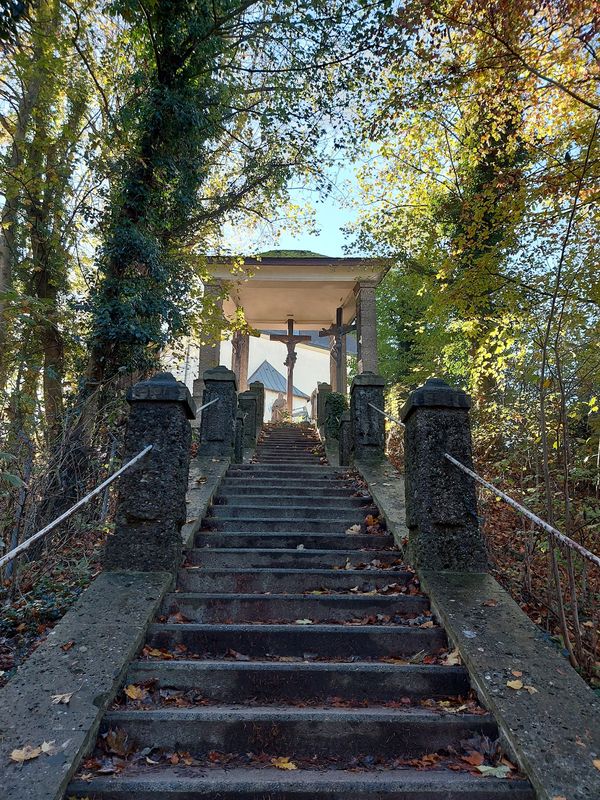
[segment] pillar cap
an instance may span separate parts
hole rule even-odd
[[[352,382],[350,391],[352,392],[356,386],[385,386],[385,379],[381,376],[375,373],[368,371],[364,371],[364,372],[357,374],[354,378]]]
[[[238,393],[238,400],[242,400],[246,399],[251,400],[253,399],[258,400],[258,396],[257,392],[250,389],[246,390],[246,391]]]
[[[210,381],[233,382],[237,390],[237,385],[235,373],[224,366],[218,366],[209,369],[204,372],[202,377],[203,377],[204,382]]]
[[[181,382],[176,380],[170,371],[156,374],[148,380],[139,382],[129,389],[126,398],[128,403],[132,404],[138,402],[158,402],[162,403],[175,402],[183,404],[186,415],[189,419],[196,419],[196,405],[187,387]]]
[[[253,389],[250,387],[256,387],[256,391],[261,391],[265,389],[263,382],[259,381],[254,381],[248,385],[251,391]]]
[[[469,410],[472,404],[470,396],[460,389],[452,388],[444,379],[434,378],[429,378],[424,385],[411,392],[400,413],[400,420],[405,421],[412,411],[421,407],[452,408]]]

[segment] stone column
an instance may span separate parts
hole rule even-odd
[[[180,530],[186,519],[186,495],[188,482],[191,436],[190,420],[194,418],[195,408],[189,390],[169,373],[161,373],[148,380],[136,384],[128,391],[127,400],[131,406],[126,433],[123,462],[128,461],[149,444],[153,445],[152,450],[124,473],[119,482],[115,530],[108,539],[103,554],[103,562],[106,570],[149,571],[175,571],[181,561],[182,543]]]
[[[317,409],[318,393],[318,389],[314,389],[311,394],[310,400],[311,408],[311,419],[316,422],[317,418]]]
[[[247,391],[242,393],[238,394],[238,406],[244,416],[244,429],[243,442],[245,448],[250,448],[256,446],[257,434],[257,427],[256,423],[258,399],[256,394],[252,391]]]
[[[248,372],[249,350],[249,335],[236,332],[233,337],[232,344],[232,368],[236,376],[239,391],[242,392],[248,390]]]
[[[207,456],[231,457],[234,451],[235,417],[237,406],[236,381],[234,373],[222,365],[205,372],[203,376],[205,386],[203,396],[203,404],[218,400],[202,412],[200,431],[200,456]]]
[[[405,428],[405,488],[409,545],[413,564],[430,570],[485,571],[487,567],[486,551],[478,522],[475,481],[444,458],[445,451],[472,470],[472,450],[469,415],[471,400],[465,392],[451,388],[445,381],[433,378],[411,393],[401,413]]]
[[[341,417],[339,437],[339,466],[349,466],[351,459],[351,430],[350,411],[345,411]]]
[[[216,332],[214,338],[199,345],[198,366],[198,375],[193,384],[193,397],[197,408],[201,407],[204,389],[204,372],[219,366],[220,358],[220,332]],[[218,283],[205,285],[203,301],[208,313],[223,314],[223,301],[220,296],[221,288]],[[200,427],[201,411],[194,423],[192,427]]]
[[[248,388],[256,394],[257,398],[257,413],[256,417],[257,431],[257,436],[260,431],[264,421],[265,395],[265,388],[263,383],[259,381],[255,381],[250,384]]]
[[[355,288],[357,312],[358,373],[369,372],[376,373],[378,368],[377,345],[377,319],[376,308],[375,281],[361,281]]]
[[[317,427],[321,428],[325,423],[326,414],[325,409],[325,401],[328,394],[332,391],[330,383],[320,382],[317,387]]]
[[[330,383],[332,390],[343,394],[347,394],[347,349],[346,336],[345,334],[340,337],[341,347],[341,375],[338,375],[338,366],[337,359],[334,355],[335,337],[329,337],[330,349]]]
[[[233,461],[235,463],[243,463],[243,447],[244,425],[244,415],[242,411],[238,409],[236,413],[235,426],[234,452]]]
[[[370,404],[380,409],[384,409],[384,378],[371,372],[364,372],[354,378],[351,388],[350,418],[352,445],[355,460],[380,460],[384,456],[385,438],[384,416],[377,411]]]

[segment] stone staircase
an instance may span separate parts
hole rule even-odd
[[[403,564],[390,536],[369,516],[377,513],[367,492],[356,480],[326,464],[314,429],[304,425],[265,426],[252,463],[231,466],[178,576],[176,591],[166,597],[160,618],[151,626],[141,658],[129,666],[125,692],[105,716],[96,750],[84,763],[65,797],[111,800],[218,800],[472,800],[531,799],[535,796],[525,779],[480,776],[475,765],[498,735],[494,719],[472,698],[467,671],[448,655],[445,632],[435,622],[413,572]]]

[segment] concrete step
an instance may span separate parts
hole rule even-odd
[[[468,672],[464,667],[414,664],[408,665],[394,665],[383,663],[267,662],[199,661],[195,660],[151,661],[141,660],[130,665],[125,684],[140,684],[155,680],[159,688],[183,690],[196,689],[210,700],[231,703],[242,702],[255,697],[257,703],[279,701],[323,701],[336,696],[346,700],[377,702],[397,701],[401,697],[418,699],[466,696],[470,688]]]
[[[255,463],[245,463],[230,466],[227,472],[227,476],[238,473],[243,474],[253,473],[260,476],[270,473],[276,472],[276,474],[293,473],[300,471],[303,475],[307,473],[311,475],[332,476],[344,474],[344,470],[338,467],[334,467],[327,465],[308,465],[304,466],[290,465],[287,468],[284,464],[276,470],[270,465]]]
[[[351,489],[343,484],[339,486],[330,481],[326,482],[294,481],[263,481],[254,485],[246,483],[241,480],[224,480],[218,488],[218,497],[258,496],[256,497],[273,496],[291,498],[295,497],[328,498],[349,498],[363,500],[371,500],[370,495],[366,496],[354,497]]]
[[[321,496],[316,496],[311,493],[302,495],[296,493],[287,495],[281,494],[262,493],[251,495],[219,490],[218,496],[214,498],[214,506],[241,506],[259,508],[271,508],[276,507],[280,509],[285,506],[300,507],[309,504],[324,508],[345,509],[372,505],[372,499],[368,497],[349,497],[347,492],[329,496],[325,491]]]
[[[307,653],[328,659],[337,658],[349,660],[360,658],[375,660],[382,657],[411,657],[421,652],[434,653],[448,645],[444,631],[440,627],[426,628],[403,626],[350,626],[319,624],[309,625],[287,624],[202,624],[194,623],[180,624],[156,623],[149,626],[147,642],[153,647],[171,649],[180,643],[186,646],[188,653],[198,655],[209,654],[222,656],[230,649],[247,656],[263,659],[270,656],[283,657],[305,657]]]
[[[256,533],[240,531],[233,531],[221,532],[214,531],[196,534],[195,543],[197,548],[271,548],[295,549],[300,546],[307,549],[334,549],[345,550],[350,546],[360,548],[376,550],[393,546],[394,542],[392,535],[350,534],[341,533],[336,534],[312,532],[268,532]]]
[[[210,623],[243,622],[294,622],[299,619],[309,619],[315,622],[346,622],[352,619],[381,616],[405,619],[419,616],[429,608],[428,598],[421,595],[376,596],[362,595],[320,595],[316,596],[299,594],[279,595],[236,594],[226,593],[202,594],[195,592],[179,592],[166,595],[161,612],[164,617],[180,612],[192,622]]]
[[[95,777],[91,781],[75,780],[70,785],[66,795],[78,798],[96,798],[100,800],[219,800],[534,800],[534,793],[525,781],[482,778],[465,773],[455,773],[448,771],[425,771],[412,769],[358,772],[354,770],[330,769],[285,771],[274,768],[213,768],[209,770],[191,769],[184,771],[179,767],[160,766],[142,774],[137,773]]]
[[[303,757],[336,755],[355,756],[365,752],[387,757],[415,758],[451,746],[460,749],[460,740],[477,735],[486,735],[493,739],[498,733],[491,715],[455,714],[449,715],[419,708],[403,710],[384,708],[369,708],[361,709],[222,706],[180,709],[176,708],[141,711],[109,711],[102,722],[102,730],[119,729],[141,745],[188,751],[193,755],[215,750],[226,752],[265,752],[281,755]]]
[[[238,569],[226,568],[222,570],[198,568],[182,568],[178,575],[178,588],[183,591],[214,593],[264,593],[268,592],[278,594],[301,593],[326,589],[331,591],[346,590],[357,587],[362,591],[371,591],[381,589],[387,585],[396,583],[402,586],[408,583],[413,576],[412,572],[373,570],[281,569],[277,568],[257,569]]]
[[[249,522],[264,520],[266,529],[269,529],[272,519],[284,524],[287,519],[297,522],[303,520],[337,521],[339,526],[348,521],[349,526],[363,521],[365,516],[368,512],[368,507],[361,513],[360,506],[354,507],[348,502],[339,507],[330,507],[322,502],[291,505],[274,503],[267,505],[242,504],[243,501],[238,503],[216,504],[209,509],[209,518],[227,520],[237,519]]]
[[[314,549],[294,549],[272,548],[265,549],[247,548],[203,548],[190,549],[186,554],[186,564],[199,565],[211,569],[237,569],[241,568],[252,569],[258,568],[315,569],[331,569],[335,567],[344,568],[348,561],[353,565],[368,564],[374,560],[380,561],[383,566],[391,565],[400,560],[401,556],[398,551],[377,551]],[[372,570],[362,570],[367,577]],[[395,570],[390,570],[390,575],[394,574]]]
[[[353,525],[363,522],[361,517],[351,516],[338,514],[339,519],[324,517],[293,519],[279,518],[279,513],[274,518],[254,516],[250,518],[238,517],[233,514],[227,516],[211,517],[205,517],[202,521],[202,531],[245,532],[254,532],[258,533],[271,532],[302,532],[309,533],[313,532],[342,534]]]

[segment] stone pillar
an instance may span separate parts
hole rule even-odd
[[[377,322],[375,289],[377,285],[375,281],[361,281],[355,289],[357,312],[357,319],[358,369],[359,373],[370,371],[376,373],[378,368],[377,345]]]
[[[124,463],[139,453],[146,445],[153,444],[152,450],[138,462],[127,470],[120,479],[117,505],[115,531],[108,539],[103,554],[104,569],[148,572],[153,571],[175,571],[180,564],[182,549],[181,528],[185,521],[191,438],[190,420],[195,417],[195,407],[189,390],[169,373],[161,373],[148,380],[136,384],[128,391],[127,400],[131,407],[128,420],[123,459]]]
[[[244,428],[243,443],[245,448],[255,447],[257,437],[257,427],[256,423],[258,399],[256,394],[252,391],[248,391],[238,394],[238,406],[244,416]]]
[[[234,451],[233,463],[243,463],[243,451],[244,421],[244,415],[242,411],[238,409],[236,413],[235,426]]]
[[[249,350],[249,335],[236,332],[233,337],[232,344],[232,368],[236,376],[239,391],[242,392],[248,390],[248,372]]]
[[[343,394],[347,394],[347,349],[346,336],[345,334],[340,337],[341,345],[341,375],[338,375],[338,366],[337,359],[334,354],[335,352],[335,337],[329,337],[330,351],[330,384],[333,391]]]
[[[371,372],[364,372],[355,377],[352,383],[351,390],[350,417],[352,444],[355,460],[378,460],[384,457],[385,435],[384,417],[369,404],[371,404],[380,409],[384,409],[384,378]]]
[[[265,396],[265,388],[263,383],[259,381],[254,381],[249,386],[249,390],[254,392],[257,397],[257,413],[256,418],[257,430],[257,434],[259,433],[262,427],[264,420]]]
[[[197,408],[201,407],[205,387],[203,375],[207,371],[219,366],[220,358],[220,331],[215,333],[214,338],[199,345],[198,364],[198,375],[193,384],[193,397]],[[221,297],[221,286],[217,283],[205,285],[203,301],[203,306],[208,314],[223,314],[223,301]],[[199,417],[192,423],[193,427],[200,427],[201,411]]]
[[[430,570],[485,571],[487,567],[486,551],[478,523],[475,481],[443,457],[446,452],[471,469],[473,468],[469,412],[471,401],[464,391],[451,388],[444,380],[430,378],[424,385],[411,393],[401,413],[405,428],[405,488],[409,545],[413,564]]]
[[[311,419],[316,422],[317,418],[317,412],[318,390],[314,389],[311,394],[310,400],[311,408]]]
[[[232,457],[234,448],[234,438],[235,416],[237,407],[236,382],[234,373],[222,365],[205,372],[203,376],[205,385],[203,397],[203,404],[217,400],[202,412],[200,431],[200,455],[206,455],[224,457]]]
[[[320,382],[317,386],[317,427],[320,428],[324,425],[326,416],[325,405],[325,401],[328,394],[332,391],[330,383]]]
[[[351,432],[350,411],[345,411],[341,417],[339,437],[339,466],[349,466],[351,459]]]

